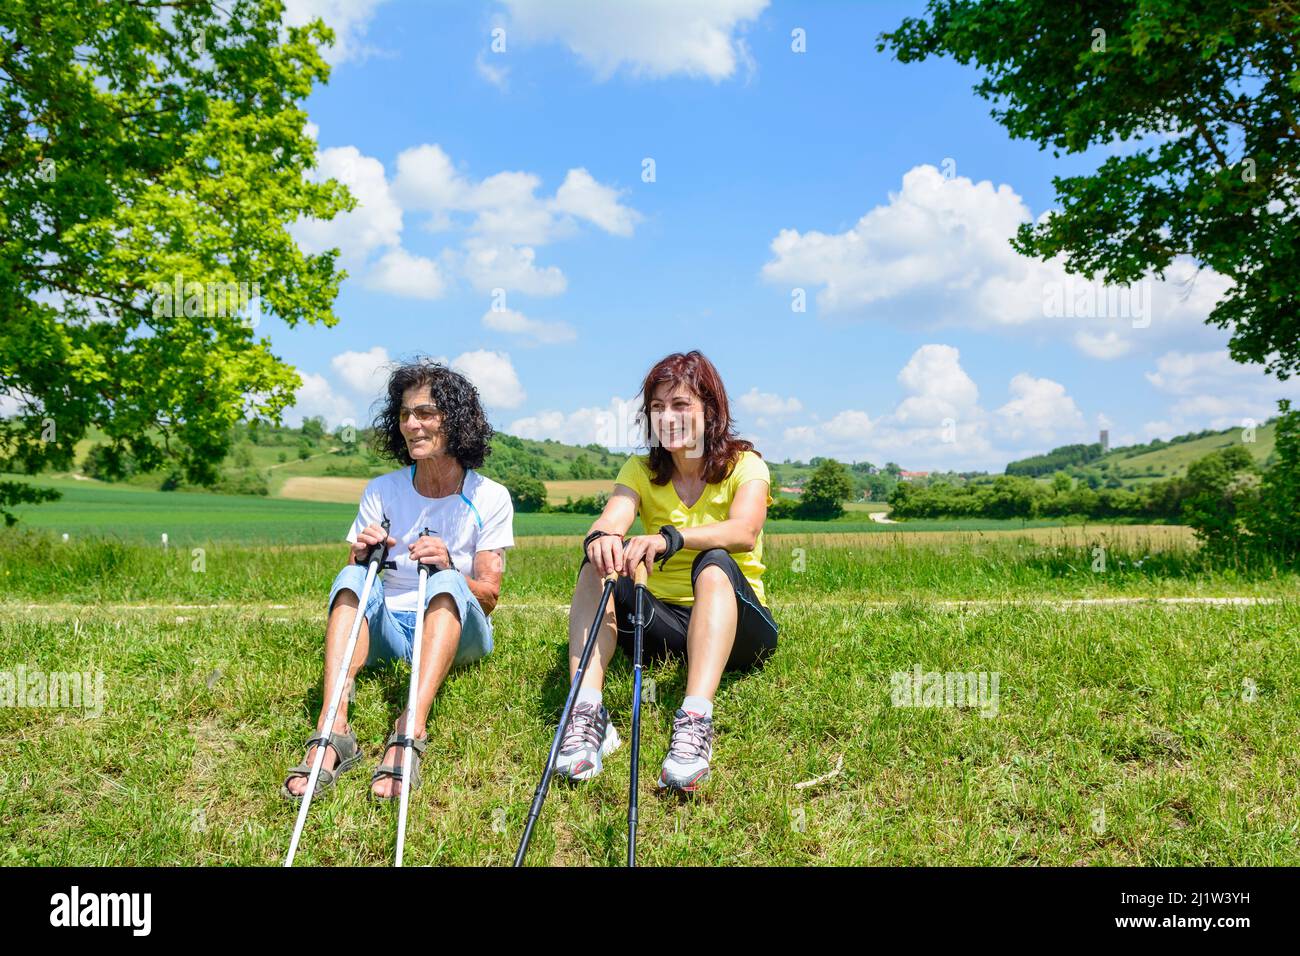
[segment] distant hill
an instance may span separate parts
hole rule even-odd
[[[1254,441],[1243,441],[1243,430],[1239,428],[1193,432],[1166,440],[1158,439],[1148,443],[1114,448],[1103,454],[1100,444],[1062,446],[1042,455],[1008,463],[1005,473],[1047,479],[1058,471],[1113,487],[1130,487],[1183,475],[1191,463],[1214,451],[1236,444],[1242,444],[1262,467],[1267,465],[1273,453],[1275,426],[1271,420],[1255,428]]]
[[[76,445],[73,474],[152,490],[213,491],[277,496],[292,479],[303,479],[324,487],[323,479],[368,479],[393,469],[393,463],[372,453],[369,430],[360,430],[349,436],[339,429],[329,433],[320,420],[309,419],[300,427],[242,423],[233,429],[231,448],[221,464],[221,479],[213,489],[190,488],[167,468],[152,472],[138,472],[127,455],[123,475],[115,476],[105,467],[103,451],[108,442],[102,432],[93,429]],[[626,456],[595,444],[573,446],[550,440],[530,440],[498,432],[494,435],[491,454],[481,471],[493,479],[526,474],[545,482],[612,481]]]

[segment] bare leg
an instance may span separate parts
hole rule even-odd
[[[430,600],[424,621],[415,719],[412,736],[418,738],[426,734],[427,720],[433,700],[449,673],[459,645],[461,625],[455,601],[450,594],[440,593]],[[372,789],[378,796],[395,796],[401,793],[401,782],[391,778],[382,778],[373,784]],[[386,751],[382,763],[401,766],[402,748],[394,746]],[[395,721],[394,730],[405,733],[405,708]]]
[[[328,619],[326,634],[325,661],[323,681],[325,685],[321,708],[316,726],[317,734],[322,735],[334,686],[333,681],[338,674],[360,599],[352,590],[345,588],[338,591]],[[363,618],[352,660],[345,678],[345,688],[331,733],[343,733],[347,731],[348,698],[347,689],[352,687],[356,675],[364,664],[368,653],[368,624]],[[307,778],[299,776],[289,779],[287,787],[294,794],[301,795],[306,791]],[[338,762],[338,756],[334,748],[326,748],[321,768],[332,770]],[[317,748],[313,746],[308,751],[306,762],[310,764],[314,759]]]
[[[588,562],[582,566],[570,607],[569,622],[569,670],[571,679],[576,672],[603,590],[604,584],[594,565]],[[611,594],[598,635],[597,642],[583,676],[581,688],[599,690],[603,687],[604,676],[617,644],[614,602]]]
[[[713,698],[734,645],[738,615],[737,599],[731,581],[723,570],[715,565],[705,566],[696,579],[694,593],[694,604],[690,619],[687,638],[688,672],[686,695]]]

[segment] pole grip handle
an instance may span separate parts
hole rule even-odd
[[[387,539],[390,528],[390,520],[385,516],[381,522],[381,526],[385,536],[385,540],[379,544],[372,545],[366,554],[364,560],[360,563],[363,565],[368,565],[375,559],[377,551],[381,568],[384,564],[388,553]]]
[[[431,560],[426,561],[421,561],[417,562],[417,568],[424,568],[430,575],[446,569],[440,567]],[[430,536],[434,536],[438,532],[432,531],[426,525],[419,534],[419,537]]]
[[[645,586],[648,576],[646,564],[642,561],[637,563],[633,573],[634,586]]]

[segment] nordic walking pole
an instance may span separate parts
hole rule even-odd
[[[633,653],[634,694],[632,715],[631,766],[628,819],[628,867],[635,867],[636,839],[638,816],[638,787],[639,749],[642,676],[643,636],[647,570],[645,562],[639,562],[634,572],[635,600],[634,646]]]
[[[370,592],[377,575],[383,566],[387,553],[387,538],[391,522],[384,516],[381,526],[384,533],[384,541],[371,547],[367,555],[368,569],[349,637],[331,695],[324,731],[326,741],[331,732],[341,700],[345,678],[353,657]],[[316,746],[316,753],[301,804],[284,866],[291,868],[315,791],[315,787],[323,764],[324,755],[327,745],[323,743]]]
[[[612,570],[605,576],[603,592],[571,685],[549,753],[547,762],[541,779],[535,792],[523,836],[514,860],[514,867],[521,867],[531,839],[533,829],[547,794],[565,729],[575,701],[578,689],[597,639],[607,605],[617,578],[617,572]]]
[[[408,808],[414,736],[414,713],[417,701],[424,619],[427,609],[425,605],[430,564],[420,561],[418,573],[418,608],[415,622],[411,666],[411,674],[404,737],[400,740],[403,747],[402,786],[400,797],[395,866],[400,868],[403,864],[404,840]],[[426,526],[420,533],[420,537],[433,534]]]

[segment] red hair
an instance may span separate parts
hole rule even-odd
[[[743,452],[755,449],[750,441],[738,438],[731,418],[726,390],[714,365],[698,349],[685,353],[674,353],[657,362],[646,376],[641,389],[643,399],[640,414],[644,422],[646,443],[649,448],[648,465],[654,484],[663,485],[670,480],[673,470],[672,454],[664,449],[653,434],[649,404],[656,390],[663,384],[684,385],[698,397],[703,405],[704,434],[703,439],[704,448],[702,473],[707,484],[715,484],[725,479]]]

